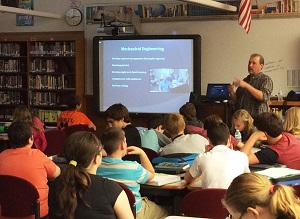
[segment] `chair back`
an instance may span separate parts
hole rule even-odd
[[[15,176],[4,175],[0,175],[0,198],[1,212],[0,219],[2,214],[2,216],[14,218],[19,217],[25,217],[35,215],[35,219],[40,219],[40,209],[39,194],[36,188],[33,184],[26,180]]]
[[[159,154],[155,151],[151,149],[144,147],[142,147],[143,151],[145,152],[148,157],[150,161],[151,163],[153,159],[159,156]]]
[[[63,130],[65,133],[67,137],[71,135],[72,133],[80,131],[87,131],[91,132],[95,134],[96,133],[94,129],[92,128],[90,128],[86,125],[80,124],[75,125],[69,126]]]
[[[209,218],[220,219],[224,219],[228,215],[228,211],[224,207],[221,202],[221,201],[225,194],[226,190],[227,189],[208,188],[210,189],[201,189],[192,191],[185,195],[181,202],[181,212],[185,215],[183,216],[196,217]]]
[[[295,191],[295,195],[300,198],[300,185],[298,184],[299,185],[294,185],[292,186]]]
[[[135,197],[131,190],[125,185],[123,183],[117,182],[122,188],[125,192],[128,198],[130,206],[134,216],[135,219],[136,217],[136,212]]]
[[[51,156],[60,154],[63,152],[63,148],[66,140],[66,136],[65,132],[60,130],[54,129],[50,130],[46,130],[45,132],[45,136],[47,141],[47,146],[44,152],[47,156]]]
[[[186,129],[188,134],[198,134],[203,135],[204,133],[204,129],[196,126],[190,125],[186,125]]]

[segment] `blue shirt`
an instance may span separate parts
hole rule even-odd
[[[142,147],[145,147],[153,150],[157,152],[158,152],[160,148],[158,140],[158,137],[156,133],[153,129],[147,130],[149,129],[144,129],[139,131],[141,139],[142,145]]]
[[[117,158],[113,158],[105,157],[102,159],[102,163],[97,170],[97,174],[109,179],[120,182],[127,186],[133,193],[135,197],[136,203],[136,211],[137,213],[141,210],[142,206],[142,201],[140,192],[140,185],[145,183],[148,177],[149,173],[145,168],[138,163],[134,161],[127,161]]]
[[[169,92],[171,84],[170,85],[170,81],[162,80],[159,84],[160,91],[165,92]]]

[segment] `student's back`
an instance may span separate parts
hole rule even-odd
[[[74,95],[70,97],[68,101],[68,109],[64,111],[59,115],[57,123],[57,128],[60,130],[62,130],[70,126],[76,125],[79,124],[86,125],[90,128],[92,128],[96,131],[96,127],[93,123],[84,113],[80,112],[81,107],[82,105],[80,96]]]
[[[157,152],[159,151],[160,147],[158,142],[158,138],[156,133],[155,130],[151,129],[144,129],[139,131],[140,137],[141,137],[142,147],[145,147],[153,150]]]
[[[207,131],[207,135],[210,140],[210,144],[207,148],[207,152],[203,153],[196,157],[191,167],[185,174],[185,180],[189,183],[193,182],[196,178],[201,177],[202,188],[222,188],[227,189],[233,179],[237,176],[241,174],[246,172],[250,172],[249,167],[248,161],[248,157],[243,153],[239,151],[234,151],[230,145],[230,135],[229,130],[226,124],[222,123],[217,123],[213,126],[210,126]]]
[[[205,152],[205,146],[209,144],[208,140],[203,137],[203,136],[196,134],[184,134],[185,127],[185,123],[184,119],[182,115],[178,113],[170,113],[172,114],[168,114],[165,118],[164,125],[166,131],[170,136],[173,141],[172,142],[161,149],[163,154],[168,155],[166,154],[181,153],[201,153]]]
[[[102,153],[102,146],[99,141],[99,140],[92,132],[81,131],[72,134],[68,137],[64,149],[65,157],[69,164],[65,166],[60,177],[54,181],[50,189],[49,198],[49,205],[50,209],[49,214],[49,219],[63,219],[67,218],[76,219],[109,219],[126,218],[133,219],[133,215],[129,205],[127,196],[120,186],[116,183],[100,176],[96,175],[96,171],[101,163]]]
[[[171,139],[167,137],[164,133],[163,121],[163,116],[160,114],[156,114],[151,116],[150,116],[147,122],[147,129],[140,130],[139,132],[141,137],[142,145],[144,147],[150,148],[151,149],[157,152],[159,152],[160,148],[163,147],[168,144],[171,143]]]
[[[117,127],[122,129],[125,133],[126,141],[129,146],[143,147],[142,146],[140,135],[137,128],[131,124],[131,118],[130,118],[128,109],[122,104],[121,103],[117,103],[112,105],[105,111],[105,115],[107,123],[107,127]],[[140,162],[139,157],[135,155],[126,155],[123,160],[128,160]]]
[[[41,211],[40,212],[41,217],[47,216],[48,212],[48,179],[53,179],[58,176],[60,172],[60,168],[53,163],[44,153],[37,149],[32,149],[31,147],[33,143],[32,134],[30,127],[27,123],[23,122],[13,122],[8,129],[8,135],[11,149],[8,149],[0,153],[0,174],[5,175],[10,175],[19,177],[24,179],[32,183],[37,189],[39,193],[40,207]]]
[[[23,105],[16,107],[13,113],[13,122],[26,122],[30,125],[34,139],[34,147],[44,152],[44,151],[47,146],[47,141],[45,136],[44,125],[44,124],[38,117],[32,116],[30,112],[26,106],[21,106]]]
[[[97,170],[97,174],[102,176],[122,183],[126,185],[132,191],[135,196],[136,201],[136,205],[137,219],[152,219],[154,218],[159,219],[163,219],[168,215],[165,209],[157,205],[153,202],[144,197],[142,199],[140,192],[140,184],[144,184],[144,183],[153,179],[155,172],[152,165],[144,151],[140,148],[132,146],[127,146],[125,139],[124,131],[119,128],[115,127],[111,127],[106,129],[105,129],[100,138],[101,142],[105,145],[105,149],[107,153],[107,157],[104,157],[101,165]],[[141,164],[133,161],[123,160],[121,159],[126,153],[138,155],[141,161]]]

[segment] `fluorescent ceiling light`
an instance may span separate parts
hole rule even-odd
[[[237,11],[237,7],[232,5],[230,5],[215,1],[211,0],[179,0],[181,1],[193,4],[198,4],[203,5],[214,8],[230,11],[234,11],[233,12]]]
[[[5,12],[19,14],[30,15],[35,16],[48,18],[59,19],[61,18],[61,15],[57,14],[50,13],[38,11],[32,10],[30,10],[19,8],[4,6],[0,5],[0,11]]]

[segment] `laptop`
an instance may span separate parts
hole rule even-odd
[[[205,97],[204,101],[212,102],[215,101],[221,101],[228,100],[229,98],[228,86],[231,85],[228,83],[210,83],[208,84],[207,85],[206,99]]]

